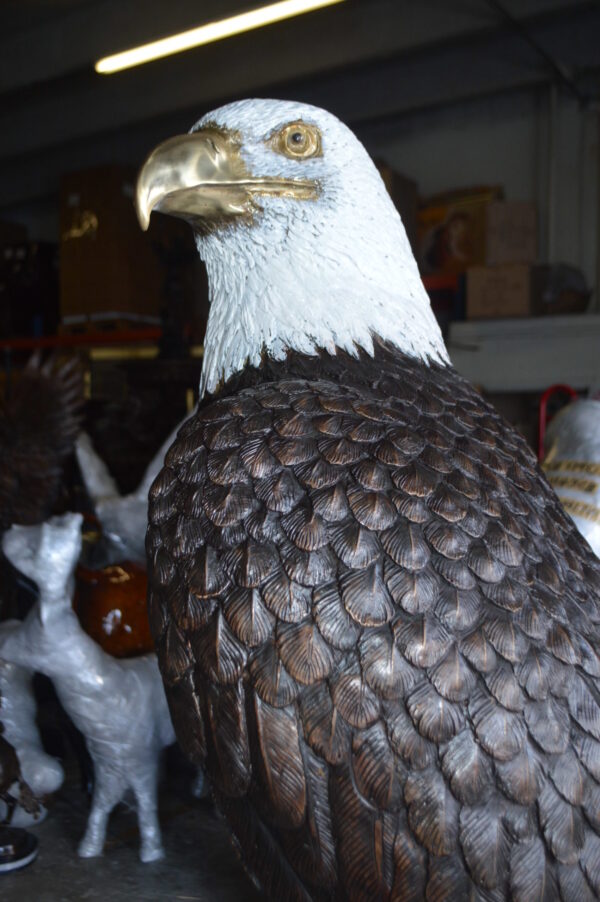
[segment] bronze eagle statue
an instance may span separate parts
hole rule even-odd
[[[150,619],[176,731],[190,757],[205,768],[249,874],[272,900],[490,900],[592,900],[600,894],[600,564],[563,511],[526,442],[451,366],[399,217],[365,149],[345,126],[325,111],[294,102],[247,99],[206,115],[189,134],[168,140],[150,154],[140,173],[135,199],[144,228],[153,209],[189,219],[208,270],[211,299],[198,411],[180,430],[151,489],[147,538]]]

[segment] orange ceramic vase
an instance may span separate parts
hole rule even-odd
[[[148,621],[146,596],[147,590],[147,579],[145,570],[134,562],[126,561],[97,570],[78,566],[76,572],[76,588],[73,605],[82,627],[107,653],[120,658],[137,656],[154,650]]]

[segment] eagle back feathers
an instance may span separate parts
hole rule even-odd
[[[175,726],[189,753],[209,770],[219,805],[230,823],[248,867],[273,899],[515,900],[593,898],[600,890],[600,726],[598,637],[600,566],[563,512],[524,441],[450,367],[430,366],[379,348],[375,358],[304,358],[242,377],[222,398],[205,404],[182,428],[150,493],[150,615]]]

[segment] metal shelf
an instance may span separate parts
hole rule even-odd
[[[0,350],[19,351],[42,349],[53,349],[89,346],[122,345],[129,345],[147,342],[156,342],[162,337],[162,329],[158,327],[147,327],[141,329],[94,331],[71,334],[67,333],[49,336],[31,337],[18,337],[7,339],[0,339]]]
[[[544,391],[549,385],[559,382],[568,384],[578,389],[586,389],[600,382],[600,315],[579,315],[464,322],[455,322],[450,325],[448,348],[452,362],[459,372],[484,390],[491,392],[523,392]]]

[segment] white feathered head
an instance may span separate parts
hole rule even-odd
[[[204,116],[189,133],[164,142],[150,154],[139,175],[135,201],[141,225],[147,227],[152,209],[188,219],[195,230],[198,249],[208,268],[211,302],[201,388],[212,393],[221,382],[248,364],[259,365],[262,353],[281,360],[290,349],[311,355],[321,347],[333,354],[338,347],[355,354],[357,346],[373,353],[373,335],[378,335],[413,356],[447,362],[446,352],[399,216],[369,155],[353,133],[331,113],[305,104],[261,99],[232,103]]]

